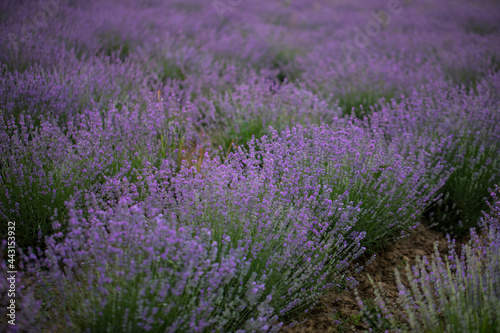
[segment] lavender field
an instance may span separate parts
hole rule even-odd
[[[183,0],[1,0],[0,5],[0,332],[415,332],[500,332],[500,2],[496,0]]]

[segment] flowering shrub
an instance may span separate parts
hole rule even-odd
[[[334,118],[341,116],[340,108],[333,106],[329,106],[312,93],[303,88],[299,88],[294,85],[285,83],[279,86],[271,82],[257,82],[237,86],[234,92],[228,91],[221,95],[212,97],[210,108],[208,112],[213,120],[206,125],[216,127],[210,131],[213,144],[217,146],[221,145],[224,152],[228,150],[232,142],[236,145],[247,145],[254,135],[257,139],[268,133],[270,126],[279,131],[297,124],[305,125],[322,122],[331,123]]]
[[[106,177],[125,175],[132,179],[149,165],[158,166],[165,160],[177,161],[183,142],[189,139],[188,127],[184,122],[188,109],[179,110],[176,102],[172,99],[160,105],[151,103],[147,111],[111,108],[102,118],[99,110],[86,111],[61,129],[56,120],[45,120],[41,118],[39,128],[34,127],[32,117],[20,115],[18,128],[14,119],[0,117],[0,127],[2,131],[0,165],[0,218],[4,221],[17,220],[20,232],[17,244],[26,250],[28,246],[40,245],[46,235],[50,234],[52,229],[50,219],[56,210],[64,217],[65,203],[72,195],[82,196],[86,190],[96,190]]]
[[[273,296],[264,292],[266,284],[265,278],[249,271],[251,259],[246,257],[246,249],[240,246],[233,249],[230,245],[231,239],[226,236],[220,244],[213,240],[213,231],[202,228],[195,231],[193,226],[181,225],[170,218],[158,215],[154,218],[146,218],[142,209],[136,205],[128,207],[127,198],[122,198],[114,211],[97,211],[90,214],[88,220],[73,210],[70,220],[70,231],[64,242],[58,244],[50,242],[46,263],[51,267],[51,274],[45,278],[47,286],[59,290],[61,296],[58,307],[60,311],[71,311],[71,323],[80,330],[93,332],[104,329],[113,331],[132,332],[196,331],[210,329],[232,331],[235,327],[258,330],[272,327],[277,322],[269,303]],[[51,299],[52,294],[43,299]],[[59,265],[65,269],[58,269]]]
[[[409,205],[401,200],[392,206],[388,203],[405,194],[405,199],[425,205],[439,185],[438,180],[432,186],[424,185],[427,173],[417,155],[403,161],[398,158],[393,146],[387,146],[381,132],[366,132],[352,123],[339,120],[331,126],[296,127],[279,134],[274,130],[272,137],[250,142],[250,150],[233,152],[224,163],[206,156],[199,170],[185,166],[177,173],[163,169],[151,174],[144,168],[137,185],[121,183],[118,202],[98,197],[87,206],[85,216],[72,209],[66,235],[62,231],[48,242],[47,262],[39,264],[49,270],[46,279],[68,298],[61,303],[66,308],[59,310],[73,313],[72,323],[82,329],[94,330],[104,324],[144,331],[204,327],[227,331],[273,325],[277,318],[286,318],[297,311],[310,308],[326,288],[353,285],[349,271],[352,261],[365,251],[362,242],[372,251],[376,242],[381,244],[416,225],[416,211],[404,208]],[[166,246],[161,229],[181,229],[196,240],[200,240],[203,251],[196,254],[187,251],[186,256],[201,256],[199,265],[185,266],[186,258],[167,255],[158,261]],[[172,292],[176,295],[192,295],[192,299],[167,297],[161,283],[172,285],[182,276],[199,276],[201,280],[188,291]],[[226,282],[210,282],[213,270],[207,261],[210,256],[218,268],[226,262],[236,262]],[[412,192],[399,181],[397,190],[391,191],[391,184],[397,183],[398,177],[412,177]],[[110,177],[101,187],[110,189],[125,173]],[[90,302],[80,312],[72,309],[79,300]],[[169,254],[186,246],[171,240]],[[168,279],[161,272],[169,267],[177,272]],[[219,294],[203,296],[208,284]],[[374,189],[379,189],[380,196],[369,198]],[[181,304],[196,306],[196,314]],[[83,282],[92,289],[82,294]],[[202,310],[198,302],[206,303],[209,310]],[[176,307],[162,310],[165,305],[176,303]],[[62,275],[68,282],[64,284],[58,280]],[[39,296],[43,299],[52,299],[50,295]],[[151,244],[145,250],[143,244]]]
[[[422,139],[416,144],[410,139],[403,138],[387,144],[382,131],[375,129],[363,129],[354,123],[337,120],[331,126],[325,125],[304,127],[298,126],[284,131],[279,135],[277,130],[257,141],[249,142],[250,150],[254,160],[260,161],[265,169],[272,170],[272,178],[279,188],[280,194],[293,203],[307,201],[319,214],[328,209],[329,203],[338,200],[347,205],[359,206],[362,211],[353,230],[367,233],[362,243],[371,252],[414,228],[417,224],[419,215],[445,181],[447,174],[440,163],[428,164],[426,155],[421,152],[420,146],[424,146],[431,150],[436,149],[431,142]],[[405,146],[405,152],[400,151],[401,146]],[[330,227],[336,229],[335,222]],[[241,163],[248,164],[244,159]]]
[[[42,68],[37,67],[28,69],[23,73],[16,72],[12,73],[8,72],[4,64],[1,70],[3,73],[0,79],[0,108],[6,118],[14,117],[18,121],[20,114],[24,113],[29,115],[36,120],[41,116],[53,118],[58,117],[63,122],[68,118],[82,111],[82,109],[91,101],[85,98],[83,86],[82,82],[72,82],[73,84],[64,83],[59,81],[56,74],[48,73]]]
[[[379,318],[371,318],[375,328],[379,328],[385,319],[390,322],[397,331],[426,332],[444,331],[449,332],[497,332],[500,325],[498,314],[500,310],[500,282],[497,277],[500,269],[500,236],[498,225],[500,218],[499,212],[500,206],[498,202],[490,203],[491,212],[483,216],[483,232],[480,236],[471,228],[471,240],[461,248],[461,254],[457,254],[451,243],[449,256],[443,260],[436,246],[435,253],[429,261],[425,256],[417,260],[417,264],[411,270],[408,264],[406,270],[406,277],[410,284],[405,286],[398,270],[395,271],[399,291],[398,304],[389,304],[385,298],[380,286],[375,286],[376,302],[380,310]],[[495,201],[500,192],[497,186],[496,193],[492,193]],[[367,316],[366,308],[361,300],[359,300],[361,306]]]
[[[452,173],[440,191],[443,197],[429,208],[434,220],[445,230],[456,235],[463,235],[472,227],[476,226],[482,210],[486,208],[485,198],[489,188],[500,181],[500,140],[500,118],[498,101],[494,97],[494,92],[485,87],[482,94],[478,96],[468,93],[465,89],[443,87],[439,85],[429,85],[427,93],[416,94],[399,103],[386,104],[371,118],[372,123],[382,127],[388,139],[410,132],[417,138],[422,136],[441,143],[442,149],[435,150],[432,154],[433,158],[444,159]]]

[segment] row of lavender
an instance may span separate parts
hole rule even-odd
[[[423,212],[455,233],[467,231],[478,222],[489,189],[500,180],[499,138],[500,132],[498,57],[494,4],[486,1],[476,5],[463,2],[450,14],[449,7],[401,1],[399,11],[382,2],[372,5],[377,15],[361,15],[372,10],[349,3],[339,7],[308,1],[252,5],[234,2],[223,7],[197,3],[164,5],[156,1],[82,4],[54,1],[44,24],[31,29],[21,26],[37,17],[41,10],[28,1],[6,7],[0,22],[10,33],[2,34],[0,102],[2,111],[0,122],[0,213],[3,221],[17,221],[19,248],[41,247],[47,252],[26,256],[22,269],[37,280],[35,287],[23,291],[18,330],[46,327],[54,318],[81,331],[203,331],[274,331],[300,311],[308,311],[324,290],[355,285],[353,260],[411,232]],[[381,97],[399,97],[389,103],[379,102],[372,117],[361,120],[338,119],[352,107],[359,116]],[[379,23],[379,32],[361,35],[357,29],[372,20]],[[398,40],[412,36],[410,45]],[[348,15],[356,24],[343,21]]]

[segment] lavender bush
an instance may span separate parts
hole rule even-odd
[[[484,213],[482,218],[483,234],[479,235],[471,228],[471,240],[462,247],[460,255],[455,251],[454,244],[450,241],[450,251],[448,257],[443,259],[435,246],[435,253],[429,261],[425,256],[417,260],[417,264],[411,270],[408,264],[406,270],[406,277],[409,284],[403,284],[401,276],[397,268],[395,272],[398,283],[399,295],[397,304],[389,304],[385,298],[380,286],[375,286],[376,302],[380,310],[379,318],[373,318],[373,314],[367,312],[363,302],[359,300],[361,307],[366,315],[371,316],[370,321],[375,324],[373,328],[380,328],[385,320],[390,322],[395,331],[426,332],[444,331],[449,332],[498,332],[500,325],[498,314],[500,310],[500,285],[498,279],[498,275],[500,268],[499,242],[500,238],[498,226],[500,219],[500,205],[498,201],[499,189],[497,185],[496,191],[491,193],[494,204],[488,204],[492,212]]]
[[[430,164],[427,157],[420,148],[425,147],[430,150],[439,149],[431,142],[421,139],[416,143],[410,138],[403,138],[388,144],[382,131],[375,129],[363,129],[354,122],[337,120],[330,125],[304,127],[298,126],[284,131],[280,134],[275,130],[270,137],[265,136],[259,141],[249,143],[256,160],[261,160],[265,168],[272,168],[273,177],[279,186],[280,193],[293,203],[305,200],[315,200],[310,205],[316,209],[320,215],[328,206],[330,202],[338,200],[347,205],[359,205],[361,213],[353,230],[367,233],[362,243],[371,252],[416,227],[420,214],[446,180],[448,174],[440,163]],[[335,222],[332,222],[331,228],[336,229]],[[408,152],[399,150],[402,145]]]
[[[84,91],[84,84],[75,80],[70,84],[60,81],[56,74],[48,73],[42,68],[31,68],[22,73],[16,72],[12,73],[8,72],[4,64],[2,71],[3,74],[0,83],[0,107],[3,111],[4,116],[8,118],[12,116],[17,120],[22,113],[26,113],[36,120],[41,116],[53,118],[58,117],[62,123],[83,110],[90,101],[90,96],[86,95]]]
[[[107,177],[122,175],[128,176],[132,180],[140,176],[141,171],[149,165],[158,166],[165,160],[177,161],[184,141],[189,141],[189,126],[184,123],[189,109],[179,107],[174,98],[160,103],[150,102],[147,111],[142,111],[137,107],[132,110],[111,108],[102,118],[99,110],[88,111],[69,122],[61,129],[56,120],[45,120],[41,118],[39,127],[35,128],[33,118],[20,114],[18,127],[13,117],[0,119],[0,125],[2,129],[0,184],[0,213],[3,221],[17,220],[21,232],[17,244],[26,250],[28,246],[41,245],[45,236],[51,233],[52,229],[50,218],[57,210],[63,216],[66,211],[65,203],[73,194],[82,197],[84,192],[90,189],[97,190]]]
[[[441,190],[443,198],[429,208],[432,219],[440,224],[441,228],[456,235],[464,234],[472,227],[476,226],[482,210],[486,208],[484,199],[488,193],[488,189],[500,180],[500,163],[498,142],[500,138],[500,117],[498,101],[494,96],[494,91],[486,84],[481,87],[483,92],[479,96],[472,94],[463,88],[446,88],[436,84],[428,87],[427,94],[420,93],[406,99],[400,103],[385,104],[371,119],[372,123],[384,128],[384,132],[389,139],[408,132],[414,133],[416,137],[424,136],[442,144],[443,148],[432,153],[434,157],[446,160],[449,169],[454,170]]]
[[[247,142],[251,140],[253,136],[259,138],[268,133],[270,126],[279,131],[296,124],[329,123],[342,114],[337,106],[330,106],[321,100],[311,92],[293,85],[285,83],[279,86],[269,81],[267,82],[258,82],[237,86],[234,92],[227,92],[222,96],[212,96],[209,112],[213,120],[209,123],[216,124],[214,129],[210,131],[213,144],[217,147],[222,146],[224,153],[228,150],[231,144],[248,146]]]
[[[273,296],[264,292],[266,279],[254,275],[246,276],[251,262],[245,255],[245,247],[230,248],[228,236],[220,244],[213,240],[212,231],[205,229],[193,231],[191,226],[182,226],[170,218],[164,218],[160,215],[150,219],[145,218],[142,209],[136,205],[128,207],[126,199],[122,199],[114,211],[91,214],[89,221],[74,215],[70,220],[72,230],[64,243],[49,245],[48,264],[51,260],[51,275],[45,279],[47,286],[61,290],[62,299],[57,299],[59,314],[70,310],[71,324],[79,330],[92,332],[102,330],[131,332],[182,331],[199,331],[207,328],[230,331],[239,328],[259,330],[272,327],[277,322],[269,303]],[[57,270],[62,252],[66,253],[63,262],[64,270]],[[48,295],[44,299],[53,299],[55,295]]]

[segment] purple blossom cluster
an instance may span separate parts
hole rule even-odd
[[[20,262],[17,326],[5,328],[14,331],[53,331],[53,321],[75,331],[164,332],[275,332],[299,313],[309,312],[327,289],[353,287],[360,268],[352,263],[364,253],[373,253],[414,229],[425,214],[451,232],[466,231],[480,223],[493,231],[499,206],[483,200],[500,181],[500,17],[497,3],[491,1],[409,0],[344,1],[336,2],[303,0],[285,1],[100,1],[48,0],[37,3],[28,0],[0,2],[0,225],[15,220]],[[470,245],[494,258],[494,248],[481,245]],[[498,298],[497,290],[484,289],[480,297]],[[4,243],[0,252],[2,271],[6,273]],[[7,279],[1,278],[0,295],[5,295]],[[444,272],[442,261],[429,271]],[[486,273],[478,281],[492,282]],[[491,233],[492,245],[499,240]]]

